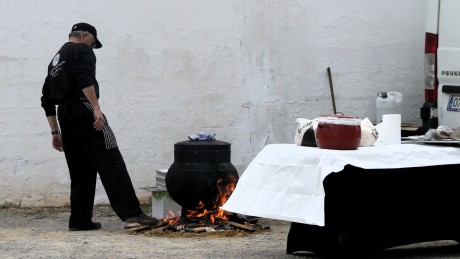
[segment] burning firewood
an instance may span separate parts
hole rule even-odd
[[[216,227],[205,226],[207,227],[198,227],[190,229],[191,231],[195,233],[208,232],[212,232],[216,231],[215,228]]]
[[[168,227],[169,226],[164,226],[164,227],[153,229],[149,232],[153,233],[161,233],[165,231]]]
[[[223,179],[218,179],[216,183],[216,188],[218,191],[216,198],[200,200],[195,206],[182,208],[179,216],[170,210],[169,215],[162,220],[168,225],[160,229],[156,229],[150,232],[151,235],[153,232],[158,234],[173,233],[191,233],[196,234],[206,232],[206,233],[217,232],[225,234],[224,232],[232,232],[237,233],[248,232],[253,233],[259,230],[266,230],[270,228],[262,226],[256,224],[258,219],[257,217],[247,216],[226,211],[221,208],[229,198],[235,187],[237,178],[227,182]],[[138,228],[131,228],[132,232],[148,230],[148,227],[140,227]]]
[[[139,226],[128,228],[127,229],[128,231],[132,233],[137,232],[148,229],[150,229],[150,226],[145,225],[141,225]]]
[[[236,228],[244,230],[250,231],[252,232],[257,230],[256,228],[250,225],[237,223],[236,222],[228,221],[224,221],[224,223],[227,223]]]
[[[236,222],[227,220],[219,220],[212,223],[209,221],[205,221],[197,222],[193,220],[191,222],[187,219],[181,220],[177,219],[172,221],[168,224],[160,228],[152,229],[147,226],[142,226],[136,227],[129,229],[131,235],[132,234],[139,233],[144,231],[148,231],[149,235],[154,234],[158,235],[159,234],[163,235],[169,233],[171,234],[174,233],[182,234],[189,233],[199,234],[204,233],[225,233],[242,231],[248,233],[255,233],[256,231],[267,230],[271,227],[251,223],[248,221],[241,223]]]
[[[127,231],[131,232],[131,233],[149,229],[149,230],[156,229],[163,229],[167,227],[169,225],[165,222],[164,222],[160,225],[162,226],[154,225],[156,226],[148,225],[135,225],[132,227],[131,227],[128,225],[125,226],[125,229],[127,229]]]

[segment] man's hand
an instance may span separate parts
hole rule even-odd
[[[103,113],[102,114],[101,110],[96,110],[95,108],[94,113],[94,118],[95,122],[93,124],[95,130],[97,131],[101,131],[103,128],[105,123],[105,119]]]
[[[105,123],[105,119],[98,102],[97,97],[94,86],[92,85],[82,89],[83,92],[85,96],[86,96],[94,110],[94,121],[93,126],[96,131],[101,131],[103,128]]]
[[[61,152],[65,151],[64,150],[62,142],[61,135],[59,134],[56,134],[52,135],[52,144],[53,148]]]

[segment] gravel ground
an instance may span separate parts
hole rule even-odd
[[[102,231],[71,232],[67,231],[67,222],[69,214],[69,208],[0,208],[0,258],[7,258],[322,258],[310,253],[303,253],[295,255],[289,255],[285,254],[287,236],[290,224],[289,222],[264,219],[260,219],[259,223],[263,225],[269,225],[271,230],[239,237],[214,237],[210,235],[196,236],[184,238],[175,238],[164,236],[147,236],[142,234],[134,235],[130,234],[123,228],[123,224],[108,206],[96,206],[94,213],[94,220],[102,222]],[[385,250],[371,258],[460,258],[460,250],[458,244],[454,241],[440,241],[417,244]],[[143,211],[150,211],[149,206]]]

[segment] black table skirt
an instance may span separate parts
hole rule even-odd
[[[325,193],[325,227],[296,223],[292,223],[288,236],[287,245],[287,254],[299,251],[308,251],[317,253],[364,252],[369,252],[396,246],[420,242],[438,240],[460,240],[460,164],[414,168],[392,169],[364,169],[348,165],[342,171],[328,175],[323,182]]]

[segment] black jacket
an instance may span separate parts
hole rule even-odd
[[[94,85],[97,97],[99,97],[99,87],[96,78],[96,57],[91,47],[81,43],[66,42],[61,48],[51,61],[48,67],[48,74],[43,85],[41,101],[41,105],[45,111],[46,116],[52,116],[56,115],[55,105],[66,106],[72,106],[72,104],[80,104],[79,99],[84,96],[82,89]],[[63,109],[65,114],[67,109]]]

